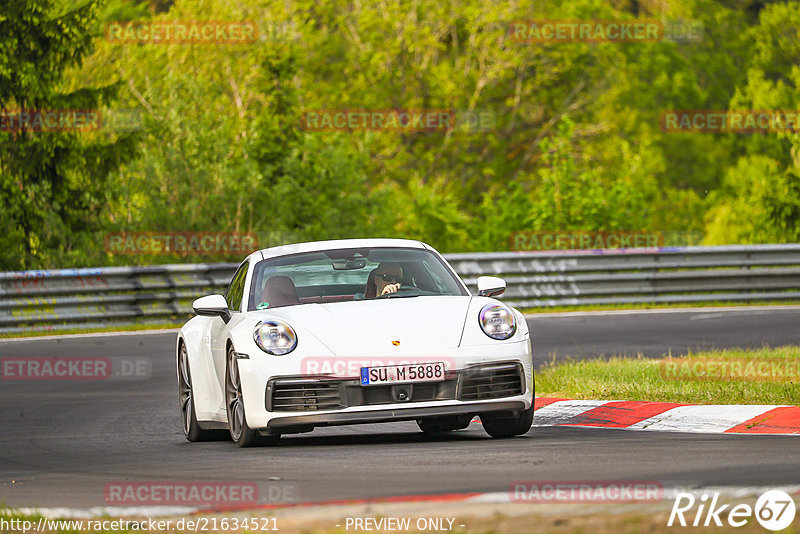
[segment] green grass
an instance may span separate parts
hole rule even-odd
[[[800,363],[800,345],[774,348],[701,352],[678,358],[658,359],[612,357],[608,359],[600,359],[551,363],[536,373],[536,395],[543,396],[583,399],[657,401],[701,404],[777,404],[800,405],[800,377],[797,370]],[[710,362],[740,365],[743,372],[734,372],[735,379],[718,372],[710,376],[696,376],[693,370],[698,362]],[[763,362],[771,369],[773,364],[784,370],[789,364],[788,376],[773,376],[770,371],[759,379],[743,371],[756,367]],[[668,363],[678,369],[690,370],[678,379],[666,370]],[[699,369],[710,369],[705,365]]]
[[[525,314],[549,313],[558,312],[585,311],[641,310],[658,309],[683,308],[733,307],[751,306],[755,307],[764,306],[794,306],[799,305],[800,301],[792,300],[766,300],[764,301],[720,301],[673,303],[644,303],[622,304],[590,305],[574,305],[546,306],[530,308],[518,308]]]

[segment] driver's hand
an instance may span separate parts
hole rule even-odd
[[[381,295],[384,295],[389,293],[393,293],[397,292],[401,285],[400,283],[395,283],[397,284],[387,284],[381,293]]]

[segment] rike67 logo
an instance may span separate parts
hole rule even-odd
[[[718,503],[720,495],[717,491],[710,496],[704,493],[699,498],[691,493],[678,493],[668,521],[667,526],[672,527],[676,520],[680,526],[707,527],[713,525],[721,528],[725,522],[732,527],[741,527],[754,517],[763,528],[773,531],[783,530],[791,524],[796,514],[796,504],[789,494],[781,490],[769,490],[760,496],[753,507],[748,504],[739,504],[735,505]]]

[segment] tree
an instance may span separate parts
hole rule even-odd
[[[714,205],[707,213],[707,241],[716,244],[764,243],[800,242],[800,182],[797,177],[782,170],[778,162],[765,156],[750,156],[739,160],[736,166],[729,169],[722,189],[713,195]]]
[[[767,243],[800,242],[800,136],[796,117],[791,124],[785,119],[777,131],[751,134],[743,137],[739,152],[745,155],[734,159],[736,163],[727,169],[723,187],[710,198],[711,205],[706,217],[707,235],[707,244]],[[759,110],[786,111],[793,115],[800,106],[800,68],[797,64],[800,53],[800,10],[797,2],[769,4],[760,11],[759,24],[750,30],[754,44],[754,51],[747,69],[745,81],[737,90],[728,107],[732,110]]]
[[[102,125],[101,106],[112,102],[117,90],[115,84],[96,88],[80,87],[65,91],[61,83],[66,69],[79,66],[82,60],[92,49],[92,30],[97,16],[98,4],[93,0],[67,13],[54,16],[54,5],[48,0],[5,0],[0,11],[0,108],[4,113],[7,125],[0,129],[0,204],[4,205],[0,234],[0,269],[16,269],[85,261],[84,252],[89,247],[99,212],[105,201],[105,186],[108,175],[133,155],[133,136],[109,136],[99,131],[80,132],[60,121],[62,117],[71,120],[81,117],[92,122],[91,130]],[[43,111],[57,112],[59,126],[37,126],[32,120]],[[69,110],[90,110],[84,116]],[[26,113],[31,119],[25,122]]]
[[[789,239],[797,225],[797,134],[665,133],[659,124],[663,111],[689,109],[798,109],[800,102],[798,56],[799,1],[761,3],[703,0],[669,2],[614,0],[551,0],[490,3],[480,0],[387,0],[383,2],[320,2],[316,0],[108,0],[96,22],[93,55],[84,30],[61,32],[84,47],[64,55],[59,64],[82,65],[55,76],[47,94],[86,95],[86,78],[110,92],[121,79],[117,107],[138,109],[144,119],[136,157],[114,167],[125,158],[99,144],[122,139],[98,134],[7,133],[0,161],[9,222],[0,239],[8,256],[28,258],[28,265],[73,265],[194,260],[167,256],[117,257],[102,252],[102,232],[173,231],[241,231],[270,236],[262,244],[364,235],[420,238],[447,252],[504,249],[512,232],[531,230],[635,230],[671,232],[675,237],[708,229],[710,240]],[[508,35],[512,21],[531,20],[636,20],[699,21],[705,29],[700,42],[517,42]],[[310,131],[301,126],[302,113],[323,109],[455,110],[458,117],[491,117],[485,124],[432,131]],[[105,22],[128,17],[158,24],[173,21],[246,21],[260,30],[256,43],[120,43],[99,36]],[[32,164],[22,153],[47,161],[61,155],[64,143],[95,146],[110,165],[91,169],[83,162],[58,175],[48,171],[23,184],[16,167]],[[2,76],[40,83],[24,63],[35,56],[14,47],[43,41],[24,37],[29,29],[21,27],[0,43],[7,59]],[[713,221],[726,211],[759,223],[759,229],[732,234]],[[92,11],[77,0],[63,0],[61,12],[49,8],[41,23]],[[34,0],[4,10],[2,22],[37,19],[20,13],[46,4]],[[758,203],[739,202],[749,188],[762,188]],[[29,87],[14,86],[17,98],[37,94]],[[61,71],[41,65],[47,76]],[[10,96],[5,107],[21,106]]]

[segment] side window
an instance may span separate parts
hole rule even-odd
[[[234,275],[229,286],[225,297],[230,310],[237,311],[241,310],[241,304],[243,296],[245,281],[249,263],[245,262],[239,268]]]

